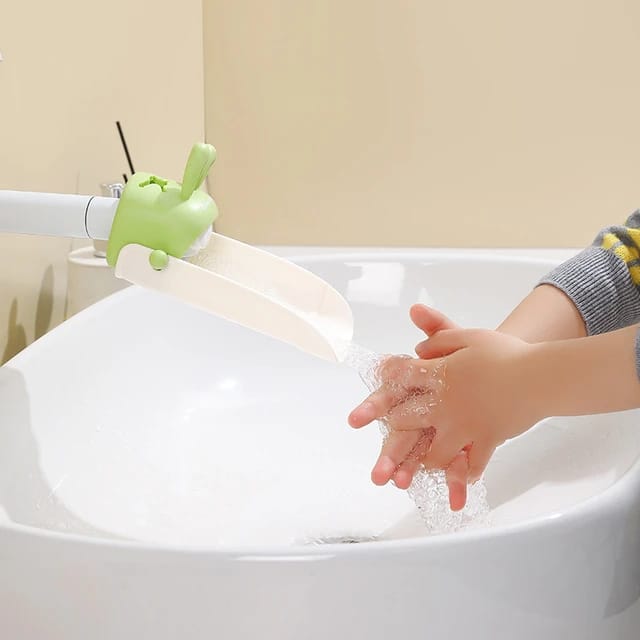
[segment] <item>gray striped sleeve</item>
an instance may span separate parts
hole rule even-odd
[[[582,251],[578,255],[557,267],[543,278],[539,284],[550,284],[562,290],[575,304],[584,321],[589,335],[604,333],[640,322],[640,293],[632,281],[627,265],[613,253],[602,248],[592,246]]]
[[[593,245],[559,266],[542,279],[539,284],[550,284],[563,291],[573,302],[584,320],[588,335],[599,334],[629,326],[640,322],[640,290],[633,282],[629,269],[640,265],[640,247],[637,240],[637,231],[640,227],[640,210],[636,210],[627,220],[625,226],[613,226],[602,230],[595,240]],[[636,373],[640,379],[640,330],[636,333],[635,348]],[[627,263],[612,251],[623,245],[629,248],[628,254],[631,259]],[[609,250],[601,247],[606,234],[613,234],[617,241]]]

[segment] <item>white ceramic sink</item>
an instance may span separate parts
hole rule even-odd
[[[130,638],[387,638],[391,627],[402,635],[430,630],[429,638],[503,638],[632,639],[640,590],[640,430],[637,412],[579,419],[550,419],[499,450],[487,473],[486,482],[492,511],[492,527],[427,539],[409,497],[392,487],[376,488],[368,477],[381,440],[375,428],[356,432],[346,427],[346,414],[367,393],[355,371],[317,360],[293,348],[155,294],[131,287],[75,316],[0,369],[0,565],[0,636],[10,638]],[[417,300],[436,306],[464,325],[494,326],[555,262],[468,252],[384,251],[302,256],[297,260],[341,290],[353,307],[357,342],[379,352],[410,352],[421,336],[408,320],[407,309]],[[307,545],[309,539],[382,538],[359,545]],[[499,616],[506,635],[500,635],[488,619]],[[456,620],[461,605],[468,616]]]

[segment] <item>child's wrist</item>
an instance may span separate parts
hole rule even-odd
[[[519,378],[520,385],[523,392],[522,397],[524,421],[529,423],[527,428],[549,416],[554,415],[554,400],[557,388],[554,378],[553,368],[550,364],[554,357],[554,346],[552,342],[537,342],[539,343],[528,344],[519,364],[521,371]]]
[[[606,386],[605,380],[607,376],[604,371],[600,372],[593,364],[603,359],[591,354],[586,348],[589,343],[593,344],[593,338],[580,338],[565,340],[543,342],[532,345],[529,364],[531,389],[537,414],[536,422],[550,416],[573,415],[598,411],[597,403],[589,395],[596,379],[603,378],[600,382]]]

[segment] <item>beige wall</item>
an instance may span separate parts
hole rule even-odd
[[[638,149],[640,145],[640,4],[626,1],[544,0],[533,2],[506,0],[439,2],[434,0],[233,0],[205,0],[206,136],[220,151],[212,185],[222,212],[219,230],[250,242],[271,243],[467,246],[582,246],[601,225],[622,219],[640,203]]]
[[[56,2],[3,2],[0,6],[0,51],[5,59],[0,64],[0,188],[78,193],[99,193],[100,182],[117,179],[127,169],[114,122],[121,119],[136,169],[147,169],[179,179],[191,144],[204,136],[201,0],[172,1],[112,0],[106,4],[76,0],[60,0]],[[0,361],[8,357],[63,318],[66,284],[66,257],[71,245],[70,240],[0,236]]]

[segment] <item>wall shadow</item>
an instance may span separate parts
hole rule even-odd
[[[6,330],[7,338],[7,342],[3,351],[2,358],[2,362],[8,361],[27,346],[27,340],[25,327],[17,322],[18,312],[18,301],[14,298],[11,304],[8,325]]]
[[[37,340],[48,332],[52,325],[54,302],[55,275],[53,266],[49,265],[43,275],[38,294],[34,322],[34,339]],[[0,364],[8,361],[25,348],[28,344],[27,334],[24,324],[18,322],[19,310],[18,297],[11,301],[8,324],[6,330],[7,341],[3,350]]]
[[[35,329],[34,335],[37,340],[48,332],[50,328],[53,314],[54,298],[54,270],[52,265],[49,265],[45,271],[42,279],[38,297],[35,319]]]

